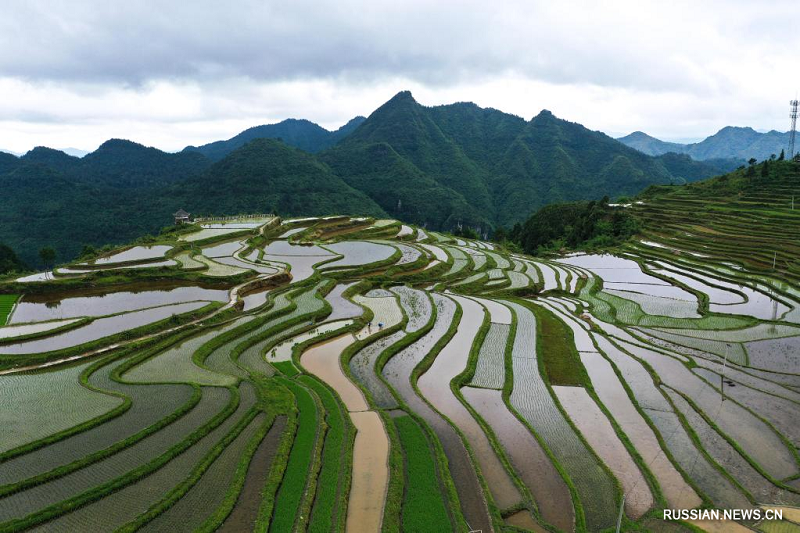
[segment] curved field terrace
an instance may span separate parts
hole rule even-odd
[[[693,524],[662,521],[662,509],[794,507],[800,506],[800,324],[800,274],[791,267],[770,270],[772,257],[792,259],[781,251],[765,257],[751,238],[738,239],[746,253],[690,225],[680,209],[696,204],[674,192],[670,198],[633,206],[645,222],[642,237],[607,252],[529,257],[496,243],[457,237],[394,220],[342,216],[288,220],[270,217],[205,220],[141,245],[118,248],[93,259],[0,283],[0,399],[4,432],[0,438],[0,531],[409,531],[584,532],[623,531],[692,531]],[[721,209],[709,215],[708,224],[729,235],[746,223]],[[793,522],[779,524],[742,523],[738,526],[768,532]]]

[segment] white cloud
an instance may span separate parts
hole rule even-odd
[[[748,125],[761,129],[786,129],[786,102],[800,86],[796,55],[800,37],[787,18],[795,2],[663,2],[657,1],[553,2],[423,2],[331,0],[282,2],[203,2],[188,4],[145,1],[5,2],[0,28],[0,146],[21,152],[39,144],[93,148],[109,137],[122,137],[170,150],[231,136],[247,127],[291,117],[307,118],[328,127],[337,127],[356,114],[368,114],[397,91],[410,88],[421,103],[430,105],[469,100],[529,118],[545,107],[557,115],[603,131],[623,133],[638,129],[666,138],[705,136],[726,125]]]

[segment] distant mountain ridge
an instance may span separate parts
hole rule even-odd
[[[212,142],[198,147],[188,146],[182,151],[187,152],[197,152],[214,161],[220,160],[228,154],[255,139],[265,138],[274,139],[280,139],[287,144],[312,153],[316,153],[332,146],[353,131],[366,119],[361,115],[350,120],[338,130],[330,131],[308,120],[288,119],[278,123],[253,127],[246,130],[228,140]]]
[[[0,187],[3,191],[4,209],[0,211],[0,239],[17,251],[24,262],[37,265],[37,249],[48,244],[55,247],[61,260],[73,259],[83,247],[127,242],[171,223],[171,214],[181,207],[195,215],[274,211],[282,216],[322,215],[344,213],[398,218],[434,229],[452,230],[461,225],[489,232],[500,226],[511,226],[547,203],[634,194],[651,184],[683,183],[722,173],[725,169],[708,162],[693,161],[688,155],[667,154],[653,158],[598,132],[542,112],[531,120],[464,102],[432,107],[421,106],[408,91],[402,91],[365,118],[358,117],[333,133],[309,121],[293,120],[249,129],[231,139],[172,154],[122,139],[111,139],[81,159],[50,148],[38,147],[21,157],[0,153]]]
[[[774,130],[766,133],[760,133],[749,127],[739,127],[727,126],[711,136],[697,143],[683,144],[662,141],[639,130],[617,140],[646,154],[656,156],[670,152],[686,154],[698,161],[705,161],[715,159],[733,159],[744,161],[754,158],[761,160],[767,159],[773,154],[777,155],[788,146],[789,132],[782,133]]]
[[[348,183],[365,192],[392,216],[423,224],[451,228],[460,223],[483,228],[514,224],[535,209],[547,203],[635,193],[650,184],[690,181],[721,173],[723,169],[686,158],[677,160],[673,157],[650,157],[620,143],[604,134],[558,118],[546,109],[529,121],[491,108],[484,109],[472,103],[460,103],[431,107],[419,105],[409,91],[402,91],[374,112],[353,133],[329,150],[320,153],[320,158]]]

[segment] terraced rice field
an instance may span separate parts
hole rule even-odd
[[[27,355],[67,349],[94,341],[182,314],[191,312],[206,306],[208,302],[201,301],[174,304],[101,318],[95,320],[86,325],[48,337],[38,338],[24,342],[0,346],[0,354]]]
[[[404,457],[405,485],[407,487],[404,493],[402,509],[402,526],[404,531],[435,532],[448,530],[453,527],[447,501],[442,492],[443,484],[440,479],[441,471],[427,436],[419,424],[411,416],[406,415],[393,419],[397,428]],[[426,498],[415,497],[416,494],[425,494]]]
[[[614,529],[624,493],[622,531],[678,531],[686,525],[660,521],[661,508],[799,506],[800,382],[800,274],[790,253],[778,252],[783,264],[775,270],[753,240],[740,239],[749,256],[679,218],[683,197],[656,202],[642,237],[609,254],[577,254],[533,259],[485,242],[457,238],[390,220],[336,218],[307,220],[296,227],[265,219],[205,223],[198,231],[143,247],[124,248],[90,266],[70,265],[60,274],[27,276],[37,287],[18,297],[20,282],[0,298],[0,399],[4,432],[0,438],[0,531],[469,531],[606,531]],[[728,234],[745,224],[740,214],[709,214],[709,225]],[[118,267],[151,265],[175,257],[151,282],[146,271]],[[113,280],[95,288],[88,271],[114,270]],[[753,526],[765,532],[786,523]]]
[[[157,245],[148,247],[142,246],[136,246],[114,254],[96,259],[92,264],[99,265],[109,265],[117,263],[136,262],[141,262],[161,258],[173,247],[166,245]]]
[[[34,374],[17,374],[0,377],[0,396],[2,396],[4,430],[0,443],[0,454],[28,442],[35,441],[107,413],[122,403],[120,398],[89,390],[79,384],[78,378],[88,368],[89,364],[74,366],[59,372],[49,372]],[[41,419],[40,423],[33,425],[28,422],[33,419]]]
[[[10,315],[19,296],[15,294],[0,294],[0,327],[6,324]]]

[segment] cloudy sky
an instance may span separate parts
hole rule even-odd
[[[760,130],[788,130],[788,101],[800,88],[800,43],[795,0],[762,2],[744,1],[511,1],[323,0],[155,2],[5,0],[0,18],[0,148],[23,152],[37,145],[93,150],[106,139],[119,136],[168,151],[229,137],[248,127],[289,118],[306,118],[333,129],[359,114],[366,115],[399,91],[408,88],[422,105],[469,101],[529,118],[545,108],[562,117],[617,136],[639,129],[668,140],[702,138],[727,125],[751,126]]]

